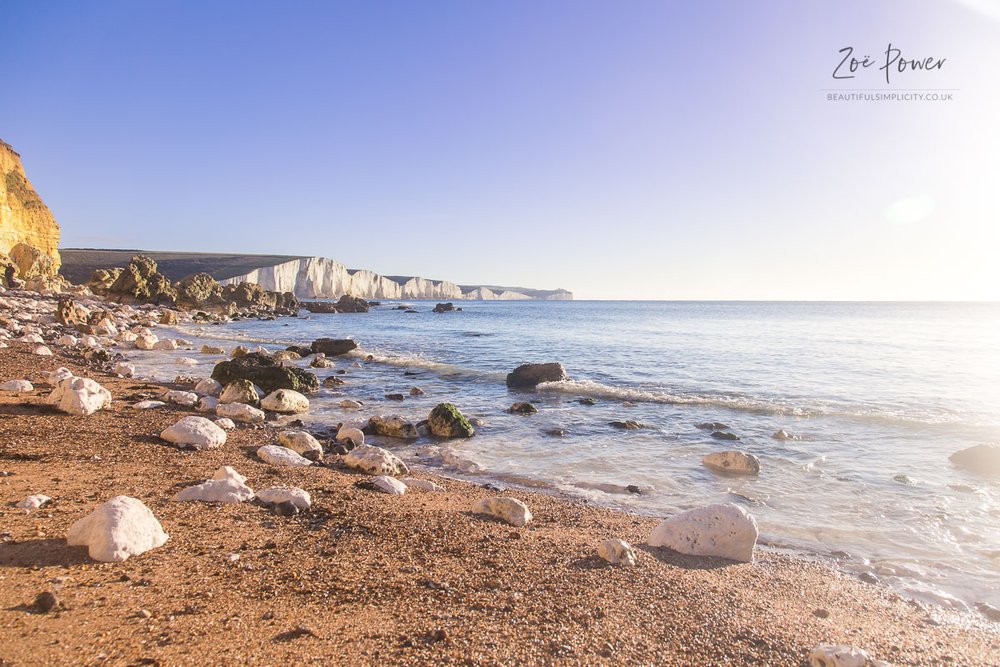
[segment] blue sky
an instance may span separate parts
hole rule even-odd
[[[25,2],[2,0],[0,135],[22,154],[29,176],[62,225],[64,246],[322,255],[388,274],[420,275],[462,282],[569,288],[580,298],[739,299],[1000,299],[1000,200],[1000,77],[1000,11],[996,2],[628,2]],[[890,41],[908,57],[946,57],[942,70],[899,75],[889,86],[867,70],[856,84],[830,78],[845,46],[880,57]],[[956,89],[950,102],[831,102],[823,88]]]

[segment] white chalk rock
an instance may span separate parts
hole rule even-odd
[[[173,501],[190,501],[236,503],[246,501],[254,497],[254,491],[244,483],[233,479],[214,479],[183,489],[172,498]]]
[[[339,428],[335,438],[336,441],[341,442],[349,439],[357,446],[365,444],[365,437],[363,432],[357,428],[344,425]]]
[[[734,474],[755,475],[760,473],[759,459],[754,455],[742,451],[732,450],[717,452],[704,456],[702,462],[708,468],[722,472]]]
[[[154,344],[152,349],[156,350],[171,351],[178,349],[179,346],[177,341],[173,339],[165,339],[159,341]]]
[[[229,418],[219,418],[214,420],[214,423],[221,428],[225,430],[233,430],[236,426],[235,422]]]
[[[359,409],[363,406],[360,402],[353,400],[344,400],[339,403],[339,407],[346,409]]]
[[[293,431],[284,431],[278,434],[278,443],[282,446],[286,447],[292,450],[306,458],[314,461],[322,459],[323,455],[323,451],[322,446],[316,438],[306,431],[295,430]]]
[[[377,489],[382,492],[393,495],[404,495],[407,489],[407,485],[393,477],[384,475],[380,475],[373,478],[372,482]]]
[[[481,500],[475,504],[473,511],[491,516],[517,527],[523,527],[533,519],[532,515],[529,509],[522,501],[508,497],[493,497]]]
[[[201,363],[196,359],[188,357],[181,357],[176,360],[177,365],[195,366]]]
[[[124,331],[119,334],[118,337],[119,342],[126,343],[135,343],[139,335],[130,331]]]
[[[376,475],[388,475],[392,476],[408,474],[409,470],[403,461],[387,450],[369,445],[360,445],[351,450],[343,459],[344,464],[351,468]]]
[[[50,497],[42,494],[34,494],[23,499],[16,504],[17,508],[23,509],[29,512],[41,508],[52,500]]]
[[[92,379],[75,377],[71,376],[58,381],[54,389],[47,398],[47,402],[63,412],[79,415],[89,415],[99,410],[110,406],[112,398],[110,392]]]
[[[197,402],[199,397],[193,392],[178,390],[172,390],[165,393],[163,397],[167,402],[185,406],[193,406]]]
[[[848,645],[838,645],[820,644],[810,651],[808,657],[810,667],[888,667],[887,663],[872,658],[862,649]]]
[[[132,405],[133,408],[145,410],[146,409],[153,409],[161,407],[167,404],[163,401],[149,400],[143,400]]]
[[[301,511],[305,511],[309,509],[311,505],[311,499],[309,493],[298,487],[279,486],[267,489],[257,492],[256,497],[262,502],[269,505],[278,504],[285,502],[290,502]]]
[[[19,393],[30,392],[34,390],[33,384],[26,380],[10,380],[0,384],[0,391],[16,392]]]
[[[207,418],[196,416],[186,416],[160,433],[160,438],[176,444],[193,447],[197,449],[213,449],[222,446],[226,441],[227,437],[225,431]]]
[[[212,396],[201,396],[195,405],[195,410],[204,413],[214,413],[219,405],[219,400]]]
[[[104,562],[118,562],[162,545],[168,540],[168,536],[150,510],[140,500],[126,496],[116,496],[99,507],[90,514],[74,523],[67,533],[67,543],[71,546],[88,546],[91,559]]]
[[[241,403],[220,403],[216,409],[217,416],[229,418],[236,422],[247,423],[262,423],[265,419],[265,413],[257,408]]]
[[[656,527],[648,540],[648,545],[656,547],[666,547],[683,554],[718,557],[743,562],[751,562],[758,534],[758,528],[755,519],[740,506],[730,503],[711,505],[686,511],[665,520]]]
[[[598,547],[598,555],[603,559],[614,565],[620,565],[633,566],[636,562],[636,555],[631,546],[625,541],[618,539],[609,539],[601,542]]]
[[[58,345],[67,346],[73,346],[78,343],[78,339],[73,336],[68,334],[64,334],[56,341]]]
[[[44,339],[39,335],[35,333],[27,333],[16,340],[26,343],[35,344],[40,344],[44,342]]]
[[[221,466],[214,474],[212,478],[214,480],[234,480],[242,484],[247,484],[247,479],[230,466]]]
[[[43,356],[52,356],[53,354],[51,350],[47,346],[43,345],[39,345],[32,350],[32,354]]]
[[[100,343],[96,337],[92,335],[86,335],[81,338],[81,344],[86,347],[91,348],[96,348],[100,347]]]
[[[218,396],[222,390],[221,384],[212,378],[204,378],[197,383],[194,388],[194,392],[200,395],[207,396]]]
[[[153,350],[155,345],[159,342],[158,337],[150,333],[142,333],[144,334],[139,334],[135,340],[135,345],[137,349],[144,350]]]
[[[266,463],[276,466],[311,466],[313,462],[303,457],[292,450],[282,446],[272,445],[266,445],[259,448],[256,453],[259,458]]]
[[[446,490],[441,486],[432,481],[409,477],[401,479],[408,489],[431,492],[441,492]]]
[[[119,362],[115,364],[113,371],[115,374],[124,377],[132,377],[135,375],[136,369],[133,364],[126,362]]]
[[[261,400],[261,405],[263,409],[281,413],[287,413],[291,414],[307,412],[309,408],[309,400],[302,394],[293,390],[287,389],[278,389]]]

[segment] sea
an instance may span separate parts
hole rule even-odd
[[[314,425],[361,424],[373,414],[399,414],[417,423],[439,402],[451,402],[482,423],[474,438],[459,440],[369,438],[415,466],[446,476],[568,494],[594,503],[662,518],[716,501],[741,504],[757,519],[761,546],[833,563],[842,570],[921,601],[972,612],[982,603],[1000,608],[1000,481],[957,468],[948,459],[956,451],[982,443],[1000,443],[1000,303],[471,301],[455,303],[461,311],[432,313],[433,302],[406,302],[418,312],[408,313],[388,301],[364,314],[316,314],[270,321],[244,320],[222,325],[182,325],[177,334],[195,344],[195,351],[129,352],[141,376],[168,381],[179,375],[209,376],[219,357],[196,352],[202,344],[263,346],[271,351],[323,337],[353,338],[360,347],[330,369],[314,369],[321,380],[339,370],[347,383],[315,393],[306,421]],[[504,376],[518,365],[531,362],[561,362],[570,380],[544,384],[528,394],[507,389]],[[760,458],[760,475],[740,478],[716,473],[701,464],[706,453],[742,449]],[[721,423],[740,440],[722,442],[697,424]],[[532,401],[539,413],[525,416],[505,412],[515,401]],[[609,423],[629,419],[645,427],[624,432]],[[361,411],[339,408],[344,398],[364,402]],[[385,399],[389,393],[405,394],[402,402]],[[790,439],[774,438],[783,429]]]

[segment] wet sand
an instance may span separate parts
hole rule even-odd
[[[1000,635],[984,622],[909,603],[889,591],[851,579],[824,564],[758,549],[755,563],[743,564],[686,556],[642,546],[657,521],[558,496],[507,490],[528,504],[536,519],[525,528],[513,528],[469,511],[476,501],[496,493],[466,482],[435,478],[447,491],[388,496],[368,488],[368,476],[348,471],[331,455],[329,467],[273,468],[252,455],[257,446],[276,443],[276,427],[237,427],[220,450],[180,451],[158,439],[156,434],[192,410],[174,406],[140,412],[128,405],[159,393],[159,385],[89,371],[60,357],[34,357],[22,342],[0,352],[0,380],[28,379],[37,385],[32,395],[0,394],[0,471],[14,474],[0,478],[0,665],[114,664],[515,664],[800,665],[816,643],[855,644],[879,659],[900,665],[1000,664]],[[90,561],[84,548],[65,545],[68,526],[119,493],[138,497],[152,510],[171,537],[164,546],[115,565]],[[313,496],[312,510],[295,516],[280,516],[253,502],[230,505],[170,502],[181,487],[208,479],[220,465],[233,465],[256,491],[279,484],[299,485]],[[94,378],[113,393],[113,407],[86,417],[58,414],[43,401],[50,389],[39,372],[63,366]],[[636,547],[639,562],[635,568],[611,567],[595,556],[599,541],[621,537]],[[35,492],[52,496],[54,503],[29,515],[12,504]],[[55,594],[60,604],[45,614],[31,605],[44,590]]]

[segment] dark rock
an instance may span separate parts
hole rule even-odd
[[[238,379],[249,380],[269,393],[278,389],[290,389],[303,393],[315,392],[319,387],[318,379],[313,373],[294,367],[284,367],[267,355],[255,352],[218,363],[213,370],[211,377],[224,386]]]
[[[285,502],[278,503],[273,506],[273,512],[278,515],[283,516],[289,516],[298,514],[300,510],[295,504],[290,501],[283,501]]]
[[[387,400],[400,401],[404,401],[404,395],[399,393],[392,393],[384,395]]]
[[[955,465],[978,474],[991,476],[1000,474],[1000,445],[992,444],[979,444],[950,455],[949,460]]]
[[[331,447],[330,451],[335,454],[340,455],[345,455],[351,450],[343,444],[336,444]]]
[[[450,312],[455,310],[454,304],[450,302],[445,303],[437,303],[431,312],[439,313]]]
[[[339,356],[347,353],[359,347],[356,342],[350,339],[319,338],[313,342],[310,349],[312,353],[322,353],[328,356]]]
[[[577,403],[584,405],[591,406],[596,405],[597,401],[593,398],[589,397],[585,397],[577,399]]]
[[[326,301],[303,301],[300,306],[311,313],[322,314],[338,313],[339,311],[336,302]]]
[[[828,618],[830,614],[828,610],[824,608],[817,608],[812,612],[814,616],[823,619]]]
[[[39,594],[34,601],[34,606],[40,613],[47,613],[53,610],[60,604],[58,598],[51,592],[46,591]]]
[[[301,357],[305,357],[313,354],[312,346],[303,346],[293,345],[287,347],[285,351],[293,352],[297,354]]]
[[[627,485],[625,488],[626,492],[637,495],[641,495],[642,492],[639,486],[635,485]]]
[[[990,621],[1000,623],[1000,609],[998,609],[989,604],[982,602],[978,602],[975,606],[978,611]]]
[[[418,311],[414,309],[410,308],[411,309],[407,309],[403,312],[406,314],[411,314],[418,313]]]
[[[536,407],[529,402],[516,402],[508,408],[507,412],[512,414],[527,415],[537,414],[538,410]]]
[[[167,278],[158,272],[156,262],[147,256],[137,255],[132,258],[127,266],[119,272],[113,283],[107,289],[108,295],[120,301],[139,303],[173,304],[178,294]]]
[[[563,437],[568,433],[564,429],[556,428],[548,429],[542,432],[546,435],[552,437]]]
[[[346,383],[342,378],[335,376],[330,376],[324,379],[323,383],[322,383],[324,387],[329,387],[343,385]]]
[[[409,389],[409,394],[412,396],[420,396],[425,394],[424,390],[418,387],[411,387],[410,391]]]
[[[636,430],[640,429],[644,427],[644,425],[640,423],[633,420],[627,420],[625,421],[613,421],[608,424],[613,427],[625,430]]]
[[[410,422],[397,415],[392,415],[388,416],[372,416],[363,430],[365,434],[407,439],[413,439],[419,436],[416,426]]]
[[[369,312],[369,305],[367,301],[360,298],[344,294],[337,302],[337,308],[339,312],[346,313],[365,313]]]
[[[560,363],[544,363],[540,364],[525,364],[520,366],[506,376],[506,385],[511,388],[535,388],[539,383],[548,382],[563,381],[567,379],[566,371]]]
[[[377,307],[382,305],[381,302],[377,301],[368,301],[368,305],[371,307]]]
[[[472,437],[475,432],[471,424],[452,403],[440,403],[430,413],[428,419],[428,426],[432,434],[439,437],[451,438],[456,437]]]
[[[725,431],[730,429],[730,427],[724,423],[714,422],[709,422],[705,423],[696,424],[696,428],[704,430],[715,431]]]
[[[735,434],[731,432],[725,431],[713,431],[710,436],[718,440],[736,441],[740,438]]]
[[[863,572],[859,575],[859,579],[863,582],[874,585],[878,585],[880,582],[877,576],[870,572]]]

